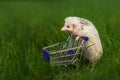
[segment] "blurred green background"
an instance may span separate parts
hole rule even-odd
[[[24,0],[6,0],[2,1],[2,0],[0,2],[0,80],[120,80],[120,46],[120,42],[119,44],[120,38],[120,0]],[[49,45],[66,40],[68,36],[66,33],[62,33],[60,30],[64,23],[64,19],[68,16],[76,16],[85,18],[93,22],[94,26],[95,25],[98,30],[102,43],[104,51],[103,56],[98,64],[96,68],[93,72],[90,72],[89,68],[86,67],[78,69],[55,68],[45,63],[44,62],[42,58],[42,48]]]

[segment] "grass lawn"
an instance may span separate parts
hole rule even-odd
[[[119,80],[120,78],[120,42],[119,44],[120,38],[120,4],[119,6],[120,0],[60,0],[53,0],[51,1],[43,0],[41,1],[4,1],[0,2],[0,80]],[[42,58],[42,48],[49,45],[66,40],[69,34],[63,33],[60,30],[64,23],[64,18],[68,16],[76,16],[85,18],[93,22],[93,23],[96,27],[99,33],[102,43],[104,51],[103,56],[98,64],[96,68],[93,72],[90,72],[89,68],[88,67],[77,69],[56,68],[52,67],[44,62]]]

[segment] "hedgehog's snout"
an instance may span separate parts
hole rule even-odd
[[[67,31],[67,28],[65,26],[61,28],[61,31]]]

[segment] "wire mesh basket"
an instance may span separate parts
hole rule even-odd
[[[82,40],[81,40],[77,42],[73,36],[69,36],[67,40],[66,41],[51,45],[43,48],[43,59],[48,63],[54,66],[58,66],[63,65],[61,66],[71,65],[75,65],[80,59],[83,52],[84,45],[85,43],[88,39],[88,37],[83,37]]]

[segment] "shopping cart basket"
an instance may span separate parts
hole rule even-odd
[[[88,41],[89,38],[87,37],[83,37],[82,40],[78,41],[79,42],[75,41],[75,37],[71,36],[70,35],[66,41],[51,45],[43,48],[43,59],[48,63],[54,66],[58,66],[62,65],[63,66],[70,65],[74,65],[78,62],[79,62],[80,59],[83,52],[84,45],[86,41]]]

